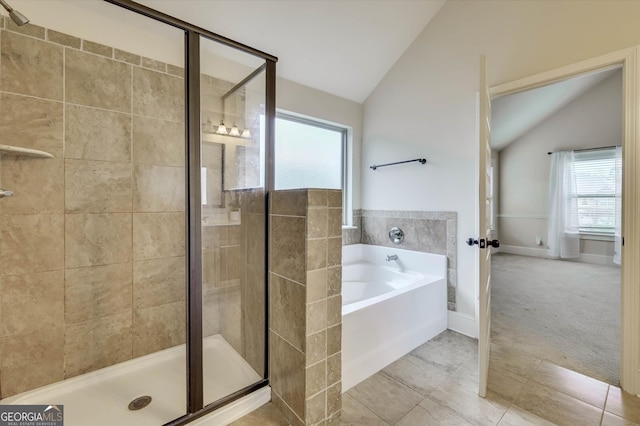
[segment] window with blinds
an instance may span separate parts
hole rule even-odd
[[[614,234],[615,228],[616,196],[616,160],[619,164],[620,160],[615,158],[615,148],[575,152],[575,172],[578,201],[578,223],[580,232],[590,234]]]

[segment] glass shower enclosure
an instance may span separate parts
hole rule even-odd
[[[0,19],[0,187],[14,194],[0,200],[0,404],[61,404],[67,424],[183,425],[268,385],[266,294],[267,191],[273,179],[267,161],[271,156],[275,111],[275,57],[128,0],[42,3],[16,2],[16,7],[32,21],[20,28],[8,18]]]

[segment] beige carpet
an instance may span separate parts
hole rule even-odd
[[[504,254],[493,255],[492,268],[492,342],[503,344],[530,353],[559,365],[612,384],[619,384],[621,279],[620,268],[615,267]]]

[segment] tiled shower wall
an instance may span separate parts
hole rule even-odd
[[[355,210],[353,214],[354,228],[343,230],[344,244],[367,244],[398,248],[423,252],[446,255],[448,260],[447,279],[448,301],[448,310],[456,311],[456,299],[455,290],[457,283],[457,249],[456,245],[457,223],[457,213],[451,212],[402,211],[367,210]],[[388,237],[389,230],[394,227],[398,227],[404,231],[405,239],[402,244],[393,244]]]
[[[342,215],[340,190],[291,190],[273,192],[270,196],[270,272],[269,276],[270,302],[269,341],[272,400],[293,425],[312,425],[333,423],[339,419],[341,407],[341,332],[342,328],[341,303],[341,260],[342,248],[341,227]]]
[[[6,18],[0,33],[0,132],[2,143],[43,150],[53,154],[54,158],[43,159],[2,155],[0,182],[16,194],[1,201],[0,209],[0,393],[4,397],[185,342],[184,261],[184,81],[179,68],[33,25],[18,28]]]

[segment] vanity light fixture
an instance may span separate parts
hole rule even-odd
[[[236,124],[237,123],[234,123],[229,133],[230,136],[234,136],[238,137],[241,136],[238,128]]]
[[[230,136],[244,138],[249,140],[252,136],[250,129],[246,128],[241,131],[237,126],[235,121],[232,128],[228,130],[224,123],[223,119],[218,126],[214,126],[210,118],[207,118],[207,122],[202,124],[202,129],[203,133],[213,133]]]
[[[216,133],[219,134],[224,134],[224,135],[228,134],[228,132],[226,126],[225,127],[224,123],[222,119],[220,122],[220,124],[217,128]]]

